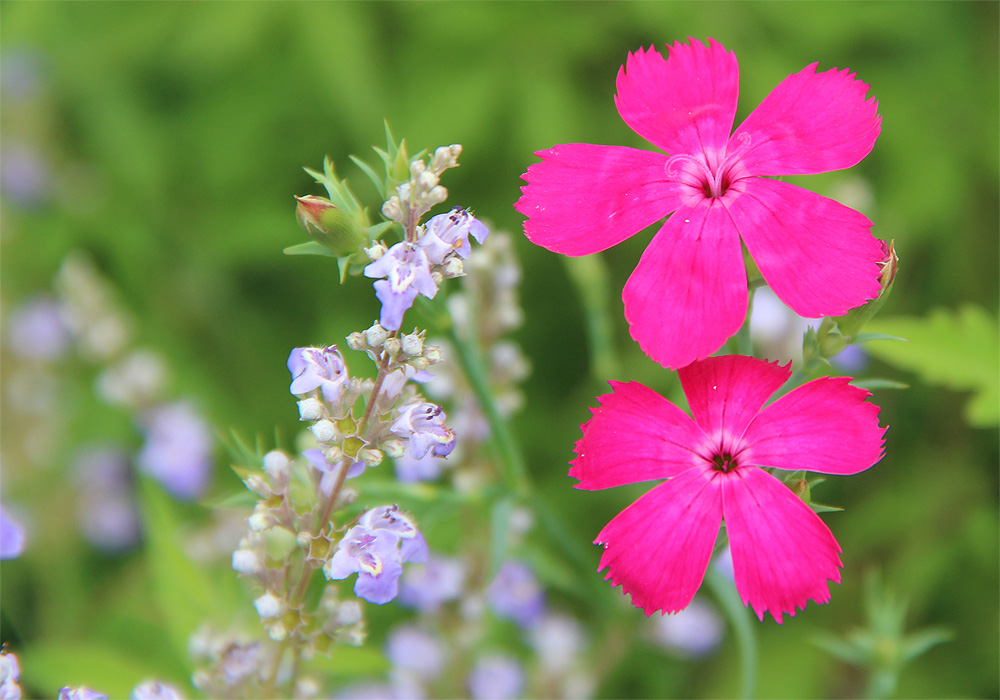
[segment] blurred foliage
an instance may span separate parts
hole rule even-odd
[[[298,426],[284,366],[290,347],[334,342],[371,323],[378,310],[369,282],[354,279],[339,287],[331,260],[280,255],[283,248],[305,240],[295,221],[293,195],[320,193],[302,166],[315,168],[329,155],[371,208],[377,197],[347,158],[383,141],[383,118],[416,149],[463,143],[462,167],[445,177],[452,204],[466,205],[498,227],[518,231],[521,220],[511,206],[533,152],[566,141],[647,146],[622,123],[613,104],[615,75],[630,49],[711,35],[736,52],[741,62],[740,120],[785,76],[812,62],[855,69],[879,100],[884,130],[872,154],[851,171],[788,179],[853,206],[873,220],[877,237],[895,240],[901,262],[894,293],[878,319],[887,333],[898,316],[935,319],[927,310],[975,305],[995,322],[998,306],[998,5],[972,2],[816,3],[449,3],[39,3],[4,0],[0,25],[3,159],[27,151],[39,160],[39,186],[26,195],[5,189],[2,214],[3,311],[47,289],[63,257],[77,248],[91,252],[137,321],[140,340],[168,357],[175,392],[196,398],[219,430],[289,440]],[[972,428],[963,416],[964,398],[940,387],[990,389],[991,350],[973,338],[959,351],[929,322],[897,332],[911,339],[914,361],[872,345],[877,375],[909,381],[911,390],[875,393],[889,428],[886,458],[861,476],[824,482],[819,499],[847,508],[825,517],[844,549],[844,577],[829,606],[812,606],[782,626],[761,624],[760,697],[847,697],[863,692],[864,676],[806,643],[818,633],[863,623],[863,572],[878,567],[891,587],[909,597],[912,626],[945,625],[956,636],[904,669],[897,692],[901,697],[998,696],[998,435],[995,427]],[[201,511],[191,505],[147,510],[147,549],[114,558],[89,549],[74,532],[73,489],[66,463],[74,444],[95,440],[138,441],[128,421],[92,396],[93,370],[79,362],[65,369],[75,379],[60,393],[61,412],[74,417],[56,436],[44,464],[23,466],[16,458],[13,422],[4,420],[3,501],[20,505],[33,534],[27,555],[3,566],[2,638],[22,651],[26,685],[51,697],[57,668],[64,682],[124,689],[129,675],[151,662],[171,681],[186,679],[177,636],[189,627],[178,591],[163,590],[159,527],[197,528]],[[586,316],[573,279],[589,273],[521,240],[526,321],[520,339],[534,366],[525,408],[514,424],[536,486],[584,545],[640,490],[588,493],[572,490],[565,470],[579,426],[606,379],[639,380],[676,399],[677,380],[645,358],[628,338],[618,294],[649,237],[647,232],[605,253],[611,342],[592,363]],[[621,622],[602,644],[608,660],[624,659],[598,691],[605,696],[731,696],[738,690],[731,638],[716,656],[696,663],[665,658],[636,633],[646,618],[609,590],[607,611]],[[235,481],[220,459],[213,492],[227,495]],[[224,560],[210,574],[222,588],[238,585]],[[575,574],[594,578],[599,551],[589,547],[590,567]],[[971,373],[971,357],[986,369]]]

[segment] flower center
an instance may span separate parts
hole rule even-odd
[[[729,473],[737,469],[739,465],[735,457],[727,452],[720,452],[715,455],[712,461],[714,470],[723,473]]]
[[[741,157],[749,145],[750,139],[748,135],[742,133],[737,140],[738,147],[721,160],[708,154],[697,155],[685,154],[678,154],[671,157],[666,161],[665,170],[668,178],[687,185],[700,192],[706,198],[722,198],[734,183],[747,175],[741,163]]]

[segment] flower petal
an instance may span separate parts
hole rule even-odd
[[[850,377],[824,377],[800,386],[764,409],[747,429],[744,437],[748,447],[741,455],[741,462],[792,471],[803,470],[834,474],[854,474],[869,468],[883,456],[884,430],[878,423],[879,407],[866,401],[869,392],[849,384]]]
[[[768,611],[780,625],[783,612],[794,616],[797,608],[804,609],[809,599],[821,604],[829,601],[830,593],[827,581],[840,582],[840,548],[831,532],[817,514],[772,475],[756,467],[744,467],[733,472],[722,483],[722,497],[726,528],[730,541],[736,586],[744,604],[752,606],[759,619]]]
[[[593,490],[650,480],[672,477],[703,462],[692,450],[706,438],[702,432],[686,413],[654,391],[637,382],[623,383],[611,381],[613,393],[599,397],[600,407],[591,410],[594,416],[582,425],[583,436],[575,445],[576,456],[568,475],[580,480],[578,488]]]
[[[524,224],[525,235],[533,242],[555,252],[573,256],[595,253],[617,244],[664,217],[679,206],[681,187],[668,179],[665,169],[666,157],[662,154],[625,147],[584,144],[565,144],[535,153],[543,161],[530,165],[522,177],[528,184],[522,188],[522,196],[514,206],[519,212],[528,217]]]
[[[737,103],[739,71],[735,54],[710,38],[707,46],[692,38],[689,45],[678,42],[670,47],[668,59],[652,48],[631,53],[617,75],[616,106],[624,121],[641,136],[670,154],[707,154],[712,166],[725,149],[732,130]]]
[[[594,543],[606,545],[598,570],[609,569],[605,578],[631,595],[632,603],[649,615],[658,610],[668,613],[677,612],[688,605],[700,586],[712,554],[720,523],[722,510],[721,491],[710,468],[693,468],[651,490],[620,513],[601,531]]]
[[[817,64],[812,64],[800,72],[791,75],[774,88],[771,92],[737,129],[730,144],[732,148],[746,148],[740,159],[749,172],[755,175],[784,175],[818,173],[851,167],[861,161],[871,150],[880,132],[881,116],[877,114],[878,104],[875,98],[864,99],[870,87],[847,69],[816,73]]]
[[[759,178],[746,180],[746,189],[740,196],[725,201],[747,248],[768,284],[779,298],[799,315],[807,317],[837,316],[876,297],[880,291],[878,262],[883,256],[881,245],[870,233],[872,223],[862,214],[835,201],[783,182]]]
[[[731,219],[717,200],[703,199],[694,206],[681,208],[671,216],[649,244],[623,290],[624,309],[632,337],[651,358],[669,368],[682,367],[697,359],[709,356],[740,328],[746,315],[748,298],[745,271],[739,239]]]
[[[746,356],[728,355],[708,358],[681,369],[678,374],[695,421],[709,437],[713,451],[721,448],[725,451],[730,451],[770,397],[791,375],[789,367]]]

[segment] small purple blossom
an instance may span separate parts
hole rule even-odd
[[[445,648],[437,637],[429,631],[417,625],[399,625],[391,631],[386,641],[385,654],[389,661],[395,668],[412,673],[425,682],[430,682],[439,676],[444,667],[446,659]]]
[[[503,563],[487,591],[487,597],[494,612],[497,616],[511,619],[523,628],[530,628],[545,613],[545,600],[544,593],[531,569],[524,562],[511,560]]]
[[[398,547],[399,537],[386,530],[372,530],[360,525],[350,529],[338,544],[338,549],[324,567],[326,578],[333,580],[341,580],[353,573],[358,574],[354,589],[356,595],[370,602],[381,605],[392,600],[398,592],[398,580],[402,572],[402,564],[400,560]]]
[[[522,693],[525,682],[524,672],[520,664],[511,656],[496,654],[483,657],[476,662],[467,680],[467,684],[471,697],[477,700],[507,700],[518,697]]]
[[[425,252],[430,263],[437,265],[443,264],[453,252],[464,259],[471,254],[470,233],[480,245],[485,241],[489,233],[487,227],[461,207],[456,207],[449,212],[432,217],[425,226],[423,234],[416,244]]]
[[[157,681],[145,681],[136,686],[130,693],[129,700],[183,700],[183,696],[178,689],[173,686]]]
[[[76,688],[66,686],[59,690],[58,700],[108,700],[108,697],[104,694],[83,686]]]
[[[408,452],[394,460],[396,478],[403,483],[412,483],[424,481],[432,481],[439,478],[444,468],[444,463],[432,454],[426,454],[421,458],[415,458]]]
[[[134,497],[129,460],[125,452],[118,448],[93,446],[80,450],[76,455],[73,462],[74,479],[79,486],[80,495],[77,505],[77,518],[84,538],[93,545],[108,552],[120,552],[137,543],[141,532],[141,523]]]
[[[410,455],[416,459],[423,458],[431,448],[435,456],[442,457],[447,456],[455,448],[455,433],[443,425],[446,418],[445,412],[437,405],[425,402],[408,404],[398,409],[399,416],[390,428],[391,432],[400,438],[408,439]]]
[[[399,596],[399,603],[425,614],[435,612],[445,602],[456,599],[461,595],[466,574],[464,565],[461,559],[434,555],[429,555],[425,564],[409,567],[401,580]]]
[[[58,359],[67,349],[72,339],[72,332],[66,320],[66,310],[56,299],[41,295],[28,300],[11,312],[8,323],[7,343],[14,353],[20,357],[26,359],[50,361]]]
[[[348,378],[347,368],[339,351],[335,345],[324,347],[310,347],[294,348],[289,355],[287,365],[292,377],[290,392],[296,395],[302,395],[320,387],[324,400],[332,404],[337,402],[342,394]]]
[[[51,181],[50,167],[35,148],[25,144],[16,143],[5,147],[3,161],[0,165],[0,191],[12,201],[24,207],[38,207],[48,198]]]
[[[303,455],[321,475],[319,486],[319,491],[325,496],[330,496],[338,475],[340,464],[334,465],[329,464],[322,450],[317,448],[303,450]],[[350,467],[345,478],[353,478],[363,473],[366,467],[364,462],[356,461]]]
[[[206,490],[211,473],[211,455],[212,439],[210,430],[201,416],[187,403],[177,402],[153,408],[143,419],[147,439],[137,457],[137,463],[140,469],[159,481],[176,497],[186,500],[198,498]]]
[[[400,538],[400,562],[410,562],[421,563],[426,562],[429,552],[426,541],[409,517],[400,511],[398,505],[374,507],[363,514],[359,519],[359,524],[373,531],[381,530],[394,534]]]
[[[21,696],[21,689],[18,684],[20,669],[17,657],[12,653],[7,652],[5,648],[0,648],[0,700],[18,700]]]
[[[381,326],[388,330],[398,330],[402,323],[403,314],[410,308],[418,293],[432,299],[437,293],[437,285],[430,273],[430,262],[424,250],[405,240],[392,246],[377,260],[365,267],[364,274],[370,278],[383,278],[374,283],[377,298],[382,304],[380,319]]]
[[[6,509],[0,503],[0,560],[12,559],[18,557],[23,553],[25,545],[25,533],[23,527],[7,513]]]
[[[652,638],[661,646],[679,656],[686,658],[704,657],[713,652],[721,643],[724,631],[724,625],[719,615],[713,607],[696,596],[687,608],[670,615],[654,616]]]

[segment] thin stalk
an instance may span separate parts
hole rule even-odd
[[[740,697],[746,700],[750,700],[755,696],[756,686],[757,648],[756,635],[748,613],[731,581],[711,565],[706,574],[705,580],[728,618],[736,638],[739,651],[741,674],[741,686]]]

